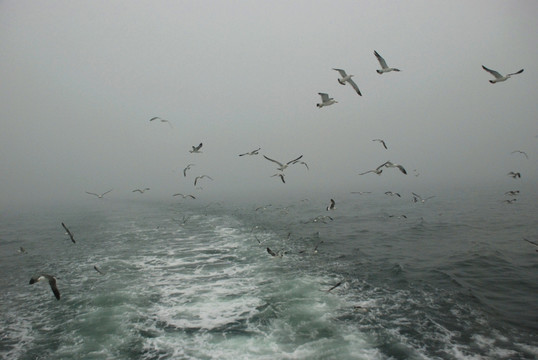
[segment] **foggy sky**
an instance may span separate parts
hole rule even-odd
[[[356,191],[404,191],[427,192],[488,184],[504,191],[524,186],[534,190],[538,181],[537,63],[537,1],[146,1],[12,1],[0,1],[0,116],[0,209],[5,210],[18,204],[47,201],[94,201],[85,191],[101,193],[113,188],[110,198],[135,198],[132,189],[150,186],[151,191],[141,196],[171,199],[174,192],[191,193],[206,200],[228,197],[256,201],[261,195],[318,193],[324,197]],[[277,173],[275,165],[261,157],[261,153],[284,163],[302,154],[310,169],[298,164],[286,169],[286,185],[270,175]],[[408,176],[387,168],[381,176],[357,174],[374,168],[388,160],[404,165]],[[525,72],[502,83],[490,84],[491,75],[481,69],[481,64],[505,74],[524,68]],[[338,73],[331,68],[341,68],[352,74],[363,95],[337,83]],[[374,49],[401,72],[378,75]],[[327,92],[339,103],[318,109],[319,92]],[[203,190],[193,188],[194,176],[209,174],[215,181],[202,181]],[[203,154],[189,154],[190,148],[203,141]],[[523,177],[517,181],[505,175],[510,171],[520,171]],[[148,120],[156,115],[170,121],[173,126]],[[261,147],[260,156],[237,155]],[[188,163],[196,163],[185,178],[181,172]],[[384,138],[389,148],[385,150],[374,138]],[[529,159],[511,151],[527,151]]]

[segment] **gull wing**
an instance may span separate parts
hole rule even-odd
[[[385,140],[379,139],[375,139],[371,141],[377,141],[381,143],[385,149],[388,149],[385,142],[383,141]]]
[[[89,194],[99,197],[99,195],[95,193],[84,191],[88,194]]]
[[[421,200],[422,200],[422,197],[419,195],[413,192],[412,193],[412,194]]]
[[[105,192],[102,194],[100,195],[103,196],[108,193],[112,191],[114,189],[110,189],[112,190],[109,190]]]
[[[275,163],[281,166],[282,167],[285,165],[273,159],[266,157],[268,156],[263,155],[265,159],[266,159]]]
[[[345,70],[341,69],[333,68],[333,70],[338,71],[343,79],[345,77],[347,76],[347,72],[346,74]]]
[[[299,161],[297,160],[299,160],[304,156],[302,155],[293,160],[289,161],[286,165],[287,165],[294,163]]]
[[[362,95],[358,87],[354,81],[351,78],[346,81],[352,86],[359,96],[363,96]]]
[[[66,231],[70,238],[73,243],[77,243],[76,242],[73,235],[64,223],[62,222],[61,224],[62,226]]]
[[[523,72],[525,70],[523,69],[522,69],[517,72],[508,74],[509,76],[519,74]]]
[[[489,69],[486,67],[482,65],[482,68],[491,74],[496,78],[502,78],[503,76],[501,74],[494,70]]]
[[[329,100],[330,99],[328,95],[329,94],[323,93],[317,93],[321,96],[322,102],[325,102]]]
[[[382,56],[374,50],[374,54],[376,57],[382,68],[384,69],[388,68],[388,66],[386,62]]]

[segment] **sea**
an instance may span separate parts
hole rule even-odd
[[[517,194],[517,202],[502,193],[458,192],[439,194],[429,200],[414,202],[412,193],[388,195],[380,192],[335,195],[335,210],[326,210],[331,197],[283,198],[269,202],[186,199],[170,201],[151,200],[150,192],[135,198],[115,199],[112,193],[100,200],[89,196],[76,205],[41,206],[1,212],[0,222],[0,359],[13,359],[357,359],[538,359],[538,246],[538,199],[536,194]],[[43,273],[55,276],[62,299],[57,300],[47,282],[29,283],[30,278]],[[60,223],[67,225],[77,242],[72,242]]]

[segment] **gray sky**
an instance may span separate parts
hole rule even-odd
[[[180,1],[7,1],[0,1],[0,118],[0,210],[31,200],[92,200],[84,191],[101,192],[114,188],[109,197],[134,197],[131,191],[138,187],[151,187],[146,196],[169,198],[173,192],[192,193],[205,200],[228,195],[255,201],[260,194],[293,194],[317,191],[325,196],[352,191],[407,190],[416,191],[490,184],[506,190],[523,185],[531,187],[538,183],[538,99],[536,89],[538,76],[534,68],[538,62],[537,1]],[[271,177],[276,167],[262,157],[237,157],[260,146],[262,154],[284,162],[303,154],[311,170],[297,164],[286,170],[286,185]],[[356,175],[388,160],[404,165],[410,174],[406,176],[391,168],[380,175]],[[481,69],[481,64],[505,74],[524,68],[525,72],[502,83],[490,84],[491,75]],[[352,74],[364,96],[358,97],[349,85],[340,86],[335,66]],[[401,72],[378,75],[374,49]],[[317,109],[318,92],[327,92],[339,102],[333,106]],[[195,175],[209,174],[215,181],[202,180],[204,190],[193,189]],[[505,175],[512,169],[523,173],[519,183]],[[189,154],[188,149],[203,141],[203,154]],[[148,121],[155,115],[169,120],[173,125]],[[185,179],[181,171],[188,163],[196,164]],[[374,139],[383,137],[390,149],[384,150]],[[526,150],[530,159],[511,151]],[[415,168],[421,176],[412,176]]]

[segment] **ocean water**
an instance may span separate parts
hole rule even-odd
[[[325,211],[330,199],[298,199],[269,204],[202,203],[198,201],[167,202],[92,198],[81,205],[3,213],[0,219],[0,358],[7,359],[538,359],[538,251],[522,238],[538,240],[537,197],[522,197],[514,204],[502,203],[503,198],[477,194],[438,196],[423,203],[412,203],[410,193],[401,197],[373,194],[349,194],[335,198],[336,210]],[[29,284],[29,278],[42,272],[55,275],[62,299],[57,301],[47,283]],[[61,226],[64,221],[78,242],[72,243]],[[268,248],[278,255],[271,257]]]

